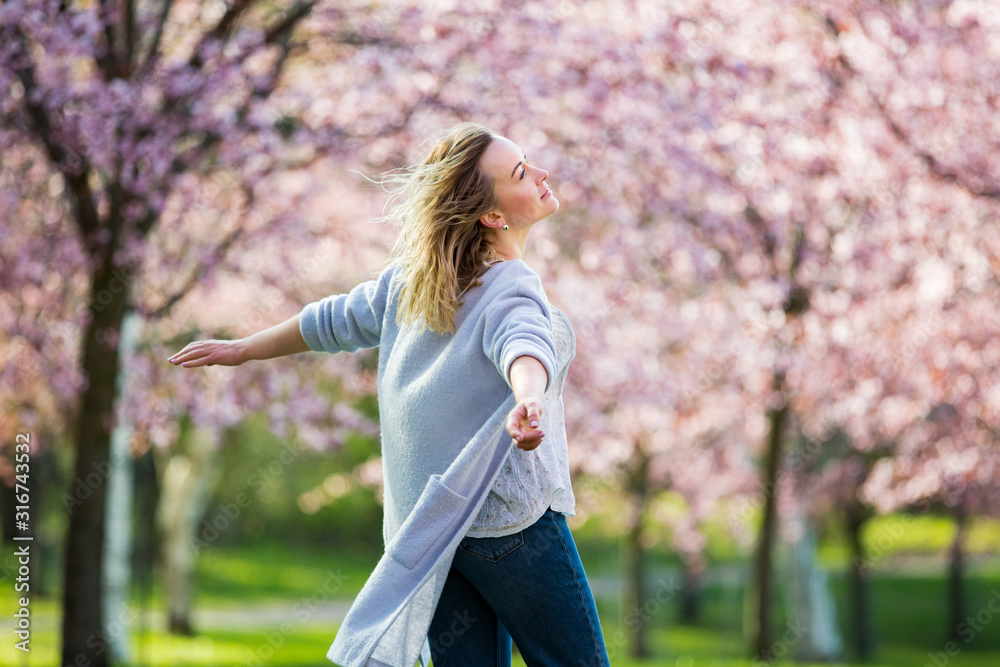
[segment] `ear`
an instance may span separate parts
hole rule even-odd
[[[502,228],[506,222],[503,217],[499,212],[494,211],[486,214],[480,218],[480,223],[489,228],[496,229]]]

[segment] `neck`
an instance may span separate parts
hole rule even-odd
[[[526,251],[527,229],[522,232],[518,232],[513,229],[505,232],[501,230],[493,231],[487,235],[487,240],[493,250],[500,259],[506,260],[523,259]]]

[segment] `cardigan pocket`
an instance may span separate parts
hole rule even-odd
[[[432,475],[413,509],[387,549],[388,555],[409,569],[414,569],[425,555],[433,548],[449,542],[453,537],[446,532],[459,516],[467,499],[451,489],[441,482],[441,475]]]

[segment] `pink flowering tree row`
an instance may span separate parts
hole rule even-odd
[[[3,172],[3,233],[5,295],[0,310],[10,342],[3,400],[23,422],[51,423],[73,442],[77,478],[105,460],[114,415],[132,420],[152,444],[171,445],[180,414],[212,428],[228,428],[258,409],[314,447],[336,446],[338,427],[366,427],[356,416],[332,405],[314,381],[319,374],[350,378],[355,364],[332,356],[186,374],[165,366],[165,357],[193,335],[241,336],[290,316],[306,302],[346,288],[379,267],[392,234],[365,225],[382,201],[346,169],[375,173],[417,158],[416,147],[432,130],[462,119],[482,122],[519,143],[531,161],[548,170],[563,211],[538,229],[530,252],[553,300],[576,324],[579,345],[566,405],[575,468],[590,474],[617,475],[631,499],[632,601],[641,602],[640,533],[650,495],[669,488],[684,497],[691,512],[670,529],[688,570],[697,572],[704,547],[698,524],[734,499],[753,500],[763,516],[756,549],[757,656],[771,648],[772,553],[784,502],[813,511],[836,498],[884,512],[936,497],[966,512],[996,511],[995,488],[982,470],[995,465],[995,321],[981,316],[995,295],[998,241],[988,232],[997,212],[995,18],[976,3],[756,2],[513,3],[501,11],[479,6],[429,7],[416,3],[167,3],[158,11],[124,1],[84,7],[8,0],[0,8]],[[101,629],[98,589],[104,497],[99,491],[70,514],[67,559],[63,656],[105,664],[85,640]],[[129,310],[147,322],[124,401],[116,399],[118,333]],[[791,433],[819,443],[832,462],[790,466]],[[801,493],[817,477],[825,493]],[[842,451],[829,444],[835,432],[847,443]],[[346,396],[372,388],[346,383]]]

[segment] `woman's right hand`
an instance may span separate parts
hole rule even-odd
[[[506,427],[518,447],[525,451],[531,451],[541,444],[544,434],[540,429],[542,410],[542,400],[547,384],[547,372],[540,360],[528,355],[522,355],[514,360],[510,368],[510,382],[517,404],[508,416]]]
[[[214,365],[235,366],[242,364],[247,360],[243,350],[242,339],[238,340],[214,340],[196,341],[189,344],[176,354],[169,358],[170,363],[187,367],[194,367]]]
[[[540,429],[540,421],[542,410],[542,401],[533,397],[519,402],[509,414],[506,425],[507,430],[517,447],[525,451],[530,451],[538,447],[544,438],[544,434]]]

